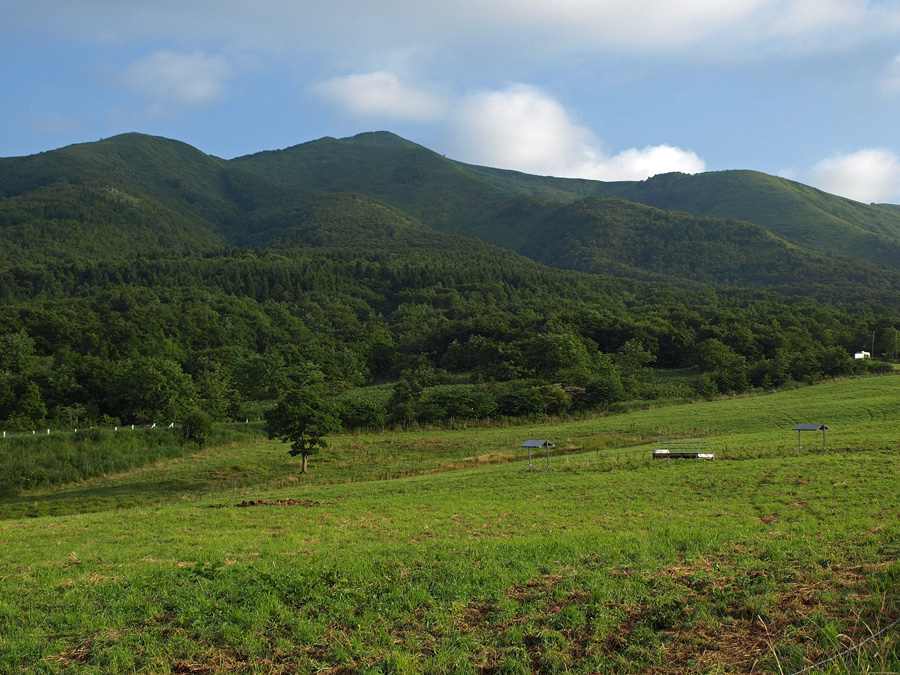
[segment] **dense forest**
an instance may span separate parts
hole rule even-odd
[[[588,186],[595,194],[551,196],[554,179],[521,179],[515,190],[478,178],[478,172],[389,135],[367,136],[355,145],[332,140],[317,146],[314,161],[297,162],[297,148],[224,162],[174,141],[131,135],[29,157],[0,160],[0,427],[6,430],[179,421],[199,409],[218,421],[258,417],[286,388],[309,387],[334,401],[345,427],[446,423],[459,420],[557,415],[609,408],[634,400],[707,397],[890,368],[881,360],[853,360],[853,352],[864,348],[886,358],[897,358],[899,271],[876,261],[821,253],[748,221],[708,218],[599,195],[602,185]],[[372,183],[347,187],[334,182],[358,183],[367,172]]]

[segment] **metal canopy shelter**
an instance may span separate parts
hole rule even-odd
[[[804,449],[802,445],[802,431],[817,431],[821,430],[823,435],[823,444],[821,452],[827,452],[825,432],[830,428],[823,424],[798,424],[792,429],[798,432],[798,454],[803,453]]]
[[[546,448],[547,456],[547,466],[546,470],[551,470],[550,463],[550,457],[549,448],[554,447],[554,444],[546,440],[527,440],[520,446],[529,448],[529,463],[525,471],[539,471],[532,463],[532,448],[539,448],[541,447]]]

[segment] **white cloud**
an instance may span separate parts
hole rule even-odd
[[[0,34],[10,44],[53,45],[46,58],[103,58],[120,50],[151,53],[120,72],[116,81],[147,102],[150,113],[163,117],[178,109],[198,107],[222,98],[233,79],[256,98],[246,106],[282,106],[299,86],[310,90],[351,114],[408,122],[445,121],[451,94],[511,81],[530,81],[563,93],[586,120],[597,98],[621,94],[623,114],[639,110],[641,119],[663,114],[686,128],[690,119],[709,120],[716,110],[743,132],[742,109],[757,116],[745,133],[765,137],[757,128],[769,117],[780,139],[815,133],[817,110],[834,120],[869,103],[862,88],[881,85],[885,92],[900,93],[900,62],[871,64],[872,55],[895,54],[900,31],[899,0],[468,0],[410,3],[406,0],[255,0],[216,0],[170,0],[127,2],[118,0],[44,0],[7,4]],[[700,170],[704,162],[690,151],[664,145],[609,151],[583,126],[549,104],[530,145],[487,143],[480,155],[499,155],[503,163],[521,161],[522,166],[550,166],[549,171],[598,175],[634,175],[655,170]],[[308,110],[303,116],[284,113],[286,142],[300,139],[289,135],[335,133],[337,124]],[[652,80],[659,75],[677,78],[680,91],[656,111],[648,109],[652,90],[666,91]],[[879,110],[867,113],[869,146],[885,142],[874,135],[890,133],[891,117]],[[97,67],[87,64],[77,71],[49,66],[48,78],[64,71],[70,81]],[[499,124],[501,135],[514,135],[526,120],[508,130]],[[787,126],[801,119],[805,130],[794,134]],[[770,105],[770,115],[761,114],[760,100]],[[134,112],[129,102],[115,101],[121,109]],[[768,68],[758,72],[751,67],[764,60]],[[420,82],[440,83],[439,88],[421,88]],[[828,132],[833,137],[841,132],[831,123]],[[84,96],[93,94],[88,85],[81,87]],[[457,115],[460,130],[467,123]]]
[[[446,129],[447,152],[455,158],[473,163],[539,174],[607,180],[632,180],[672,171],[694,173],[705,170],[705,164],[695,153],[668,145],[649,146],[642,149],[632,148],[611,156],[603,153],[600,142],[591,130],[574,122],[561,104],[548,94],[532,86],[518,84],[501,91],[480,91],[460,97],[454,105],[447,105],[435,97],[403,84],[394,73],[380,72],[333,78],[312,88],[313,92],[341,107],[344,111],[361,116],[383,116],[391,119],[434,122]]]
[[[853,32],[871,11],[869,3],[865,0],[781,0],[773,2],[765,2],[759,15],[769,20],[769,31],[771,35],[808,36],[831,31],[841,26],[845,32]]]
[[[180,108],[195,108],[204,106],[219,100],[226,90],[227,84],[232,75],[232,68],[222,56],[210,56],[198,50],[190,54],[165,50],[155,52],[132,63],[119,74],[118,80],[134,93],[149,103],[152,113],[166,115]]]
[[[379,116],[394,120],[429,121],[441,115],[444,107],[441,101],[436,97],[402,83],[394,73],[382,71],[365,74],[357,74],[332,78],[311,87],[313,92],[353,114],[364,116]]]
[[[542,91],[526,85],[516,85],[502,91],[472,93],[463,100],[450,121],[450,143],[454,157],[468,162],[537,174],[605,180],[638,180],[660,173],[675,171],[694,173],[705,170],[705,163],[693,152],[666,145],[630,149],[611,155],[603,153],[600,142],[591,130],[574,122],[560,103]]]
[[[882,89],[888,94],[892,95],[900,93],[900,54],[891,61],[886,69],[882,79]]]
[[[657,174],[670,172],[697,173],[705,171],[705,162],[692,151],[663,144],[655,146],[648,146],[642,149],[633,148],[621,152],[605,160],[597,162],[590,168],[589,177],[601,180],[640,180]]]
[[[469,95],[462,101],[452,120],[453,143],[466,160],[503,168],[511,168],[532,173],[557,171],[571,162],[573,157],[582,157],[594,141],[592,131],[572,123],[562,105],[537,89],[524,85],[516,85],[505,91],[480,92]]]
[[[576,0],[460,0],[450,3],[420,3],[417,7],[404,0],[309,0],[299,3],[282,0],[220,0],[212,12],[206,0],[158,0],[154,3],[113,0],[44,0],[10,7],[4,22],[14,30],[29,26],[91,42],[118,44],[150,39],[185,45],[223,44],[232,49],[266,52],[328,54],[348,68],[362,68],[366,55],[390,53],[410,46],[440,54],[457,53],[463,44],[483,56],[507,55],[511,61],[535,62],[548,53],[594,52],[607,50],[667,52],[698,48],[745,57],[763,43],[768,49],[827,48],[852,42],[865,45],[872,37],[890,35],[900,29],[900,8],[896,3],[867,0]]]
[[[885,149],[874,148],[861,150],[850,154],[831,157],[820,162],[810,171],[810,183],[828,192],[864,202],[882,202],[900,199],[900,158],[895,152]]]
[[[650,49],[654,51],[667,50],[693,44],[718,31],[733,28],[745,23],[767,4],[766,0],[742,0],[727,2],[719,0],[608,0],[602,3],[591,0],[498,0],[491,3],[471,3],[473,7],[481,6],[483,11],[496,13],[499,6],[504,21],[509,21],[514,28],[557,41],[564,39],[563,45],[583,47],[588,43],[596,47],[622,49],[629,51]]]

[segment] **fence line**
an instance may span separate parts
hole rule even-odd
[[[163,428],[155,423],[148,425],[115,425],[111,427],[94,427],[94,426],[69,429],[58,429],[54,430],[47,428],[39,430],[35,429],[30,432],[12,432],[2,431],[0,438],[10,438],[34,436],[33,437],[51,435],[51,433],[64,433],[69,434],[78,432],[80,428],[82,432],[89,430],[97,429],[117,432],[121,430],[133,430]],[[173,422],[164,428],[171,429],[176,427],[175,423]]]
[[[70,429],[56,429],[46,428],[39,430],[35,429],[30,432],[24,431],[4,431],[0,432],[0,439],[24,437],[32,437],[45,436],[57,433],[69,434],[78,433],[80,428],[82,432],[95,429],[117,432],[120,431],[129,431],[145,429],[148,430],[160,428],[171,429],[178,428],[182,426],[172,422],[166,426],[155,423],[147,425],[132,424],[128,425],[100,426],[81,427]],[[249,424],[250,421],[248,417],[243,424]],[[234,424],[240,424],[240,422],[234,422]]]

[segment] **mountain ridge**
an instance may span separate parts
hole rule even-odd
[[[870,344],[882,355],[897,349],[900,270],[855,258],[827,255],[751,222],[662,209],[598,192],[610,185],[503,174],[504,187],[482,179],[491,169],[469,167],[390,134],[374,133],[350,139],[326,139],[234,160],[215,158],[179,142],[134,133],[22,159],[0,159],[0,423],[25,431],[48,426],[178,420],[197,407],[219,421],[259,414],[289,386],[313,386],[339,403],[348,428],[597,410],[624,400],[702,397],[889,368],[851,359],[855,349]],[[677,382],[654,374],[656,368],[684,370]],[[374,396],[355,388],[377,383],[390,386]],[[858,212],[839,200],[849,218]]]
[[[797,295],[809,293],[839,301],[865,296],[867,287],[880,297],[900,286],[900,207],[862,205],[787,180],[752,171],[712,172],[698,175],[664,174],[642,181],[605,182],[539,176],[460,163],[389,132],[368,132],[344,139],[326,138],[227,160],[210,156],[180,141],[132,133],[23,158],[0,159],[0,234],[19,255],[36,248],[61,258],[70,250],[102,256],[122,251],[165,249],[203,251],[223,246],[349,246],[358,249],[413,245],[440,249],[443,235],[460,235],[504,247],[550,266],[656,282],[766,288]]]

